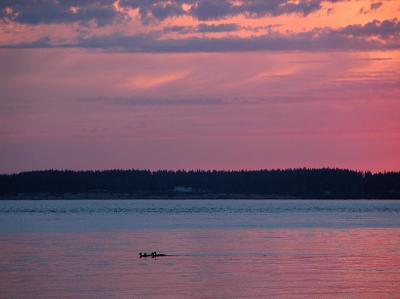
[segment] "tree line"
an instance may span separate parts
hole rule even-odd
[[[175,196],[182,188],[186,194],[235,194],[284,197],[309,198],[374,198],[378,199],[391,198],[400,198],[400,172],[373,173],[341,169],[324,168],[316,169],[301,168],[295,169],[219,171],[194,170],[190,171],[180,170],[175,171],[165,170],[152,171],[148,170],[115,170],[93,171],[52,170],[23,172],[16,174],[6,174],[0,175],[0,193],[2,197],[19,195],[40,194],[76,194],[87,193],[130,194],[134,195],[141,194],[145,196],[158,195]]]

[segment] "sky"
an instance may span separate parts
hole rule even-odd
[[[0,173],[12,173],[29,170],[52,169],[259,169],[309,167],[335,167],[374,171],[400,171],[400,0],[168,0],[1,0],[0,5]]]

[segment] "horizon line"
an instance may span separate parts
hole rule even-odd
[[[135,168],[129,168],[87,169],[78,169],[56,168],[41,169],[31,170],[26,170],[14,172],[0,172],[0,176],[9,175],[18,175],[26,173],[47,172],[90,172],[96,172],[119,171],[123,172],[132,171],[147,171],[151,173],[163,172],[167,171],[168,172],[231,172],[246,172],[269,171],[278,171],[301,170],[337,170],[361,173],[381,174],[400,173],[400,169],[398,170],[382,170],[378,171],[366,170],[360,170],[352,168],[334,167],[289,167],[285,168],[266,168],[248,169],[244,168],[240,169],[217,169],[185,168],[168,169],[164,168],[157,169]]]

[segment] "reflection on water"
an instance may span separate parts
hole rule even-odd
[[[112,231],[146,229],[158,229],[241,228],[297,228],[301,227],[332,228],[368,227],[375,228],[400,227],[400,201],[390,200],[332,200],[328,201],[318,200],[148,200],[63,200],[56,201],[45,200],[41,201],[0,201],[0,233],[33,232]]]
[[[50,233],[11,235],[0,237],[2,252],[0,259],[0,277],[2,294],[5,298],[18,297],[30,298],[57,297],[118,297],[203,298],[275,296],[280,297],[303,297],[318,296],[325,297],[394,298],[400,296],[400,229],[302,229],[294,230],[272,229],[218,230],[186,230],[103,233]],[[139,259],[137,252],[156,250],[175,255],[167,257]]]
[[[400,298],[400,226],[393,219],[389,223],[384,219],[399,215],[396,211],[383,211],[382,206],[399,205],[385,202],[380,206],[382,211],[356,212],[308,212],[308,223],[295,228],[294,223],[283,219],[294,217],[298,220],[304,217],[304,212],[279,212],[279,217],[274,220],[282,225],[275,227],[262,219],[272,217],[267,212],[217,213],[198,213],[200,217],[193,216],[196,226],[188,225],[193,214],[169,212],[167,220],[155,213],[147,213],[135,220],[139,213],[131,212],[124,216],[93,213],[97,216],[84,214],[76,218],[77,214],[58,215],[42,213],[27,216],[25,212],[0,215],[1,221],[21,225],[19,229],[0,229],[0,298],[97,298],[101,297],[124,298],[264,298],[268,297],[291,298]],[[155,251],[173,255],[159,258],[138,258],[138,251]],[[59,222],[57,229],[35,227],[34,223],[49,224]],[[102,217],[107,221],[114,221],[104,226],[100,226]],[[135,225],[146,217],[148,221],[141,226]],[[179,225],[171,229],[174,217]],[[58,221],[50,221],[48,217],[59,217]],[[233,226],[221,225],[232,220]],[[258,208],[267,207],[268,203],[263,202]],[[247,203],[234,202],[243,208]],[[320,202],[320,206],[326,210],[326,203]],[[216,204],[229,206],[229,201]],[[369,208],[374,205],[380,205],[370,201]],[[146,228],[146,223],[157,223]],[[329,225],[318,226],[319,221]],[[211,226],[204,225],[207,221],[211,221]],[[122,216],[122,224],[116,225]],[[359,219],[352,223],[351,218]],[[76,219],[78,224],[71,225]]]

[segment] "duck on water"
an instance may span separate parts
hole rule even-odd
[[[162,254],[155,251],[150,253],[143,252],[145,253],[139,252],[139,256],[140,258],[145,257],[150,257],[154,258],[156,257],[167,256],[166,254]]]

